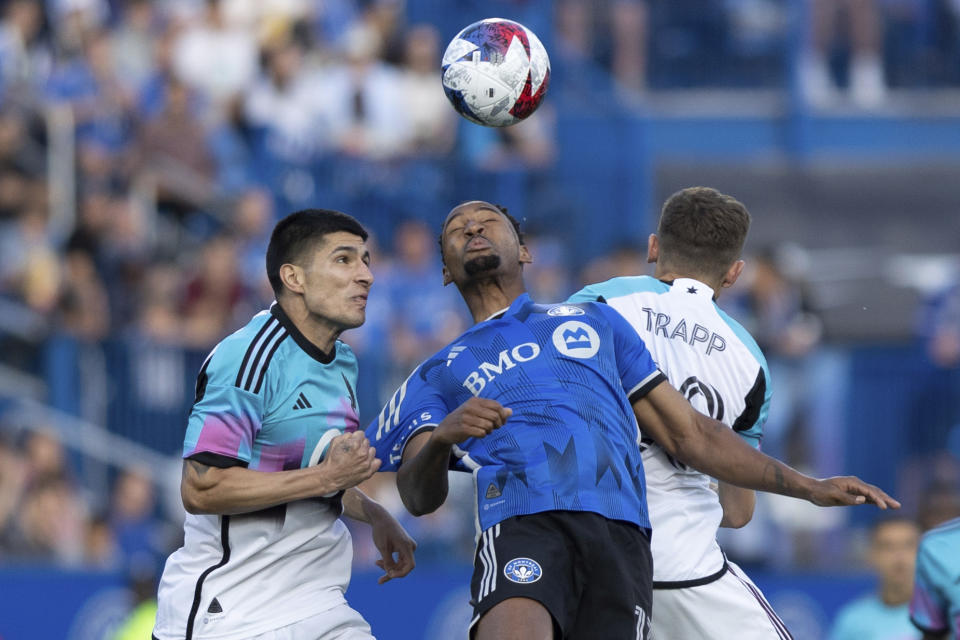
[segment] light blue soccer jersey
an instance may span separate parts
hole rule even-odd
[[[417,367],[366,431],[383,463],[381,470],[395,470],[400,466],[404,447],[412,435],[435,426],[473,395],[493,399],[514,411],[503,427],[480,439],[468,439],[455,448],[451,468],[475,473],[478,524],[481,531],[511,516],[554,510],[589,511],[649,528],[637,425],[630,405],[665,380],[640,338],[616,312],[601,304],[537,305],[525,294],[517,298],[504,313],[476,325]]]
[[[182,456],[202,459],[211,455],[233,460],[251,469],[266,471],[298,469],[318,461],[320,450],[337,434],[357,430],[359,423],[356,399],[357,360],[349,346],[337,340],[334,354],[324,354],[295,328],[277,304],[255,316],[247,326],[223,340],[208,357],[198,377],[195,403],[189,419]]]
[[[184,545],[168,558],[158,590],[158,613],[153,635],[159,640],[250,637],[284,626],[344,603],[352,559],[351,536],[339,517],[341,509],[339,494],[290,502],[253,512],[227,515],[187,513],[184,525]],[[296,470],[318,463],[329,442],[340,433],[358,429],[356,393],[357,362],[350,348],[338,341],[329,355],[308,341],[276,303],[271,309],[255,316],[247,326],[224,339],[207,358],[198,376],[195,401],[186,431],[182,457],[218,467],[243,466],[263,473]]]
[[[838,614],[828,640],[919,640],[921,635],[910,622],[909,605],[889,606],[883,603],[876,594],[870,594],[845,605]]]
[[[927,532],[922,538],[919,546],[916,567],[914,594],[910,606],[910,619],[920,629],[935,634],[949,633],[952,639],[960,638],[960,519],[955,519]]]

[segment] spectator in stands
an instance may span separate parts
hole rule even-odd
[[[62,475],[43,475],[31,482],[24,495],[10,540],[9,547],[12,555],[24,559],[67,566],[79,566],[83,561],[84,534],[86,527],[86,514],[83,500]]]
[[[24,491],[28,482],[28,465],[22,458],[21,454],[3,433],[0,433],[0,554],[6,554],[9,550],[10,539]]]
[[[425,354],[432,353],[457,336],[468,326],[464,316],[465,310],[452,289],[440,287],[424,287],[425,282],[435,282],[440,271],[440,260],[434,233],[426,223],[418,220],[407,220],[398,226],[394,235],[394,261],[382,280],[381,293],[389,296],[392,320],[390,326],[390,364],[395,373],[388,386],[392,388],[402,380],[396,380],[397,376],[404,376],[421,361]]]
[[[8,292],[37,312],[46,314],[53,310],[59,293],[59,260],[48,231],[46,212],[35,202],[23,208],[14,224],[0,235],[0,292]]]
[[[814,0],[809,5],[809,42],[805,51],[800,57],[799,80],[803,98],[815,106],[827,106],[835,102],[838,96],[830,68],[830,62],[838,20],[845,19],[846,34],[850,51],[848,69],[850,98],[858,106],[866,108],[878,107],[885,101],[887,92],[883,63],[883,28],[880,10],[880,3],[875,0]]]
[[[88,520],[84,535],[84,565],[93,569],[108,570],[116,570],[124,566],[121,552],[107,516],[103,514],[96,514]]]
[[[36,90],[45,80],[52,64],[52,58],[50,50],[42,35],[43,23],[43,3],[38,0],[13,0],[4,4],[3,19],[0,23],[0,96],[13,101],[30,102]],[[25,90],[26,96],[20,92]]]
[[[207,98],[215,110],[246,89],[254,79],[257,69],[257,44],[253,34],[248,29],[228,23],[223,8],[224,0],[205,0],[202,14],[189,23],[173,44],[172,57],[173,68],[178,79]]]
[[[192,95],[189,86],[171,78],[164,89],[164,108],[141,129],[139,145],[140,168],[149,174],[156,183],[158,201],[161,206],[180,214],[199,208],[213,197],[215,169],[206,138],[206,132],[192,105]]]
[[[906,640],[912,638],[919,639],[921,635],[909,621],[909,604],[913,591],[914,573],[920,530],[916,523],[903,517],[879,519],[872,528],[867,561],[879,579],[877,592],[865,595],[843,607],[838,614],[830,634],[830,640]]]
[[[109,515],[109,524],[111,532],[122,555],[124,565],[128,567],[135,566],[157,567],[169,552],[177,532],[172,532],[169,524],[158,519],[155,491],[151,480],[142,470],[124,469],[117,477],[114,483]]]
[[[137,93],[154,71],[154,41],[159,35],[159,19],[150,0],[129,0],[120,7],[119,21],[112,30],[109,37],[112,56],[114,60],[117,79],[130,93]]]
[[[236,239],[229,235],[220,235],[213,238],[202,247],[198,263],[189,277],[181,306],[181,326],[186,344],[198,348],[206,348],[216,343],[217,339],[236,329],[240,318],[251,311],[246,284],[241,279],[239,270]]]
[[[285,34],[264,50],[264,73],[252,86],[246,97],[245,112],[248,124],[256,129],[265,138],[262,143],[271,155],[286,162],[305,164],[315,159],[330,143],[329,134],[317,105],[325,93],[322,77],[312,76],[304,66],[302,44],[291,34]]]
[[[456,137],[456,115],[442,92],[438,90],[441,80],[437,61],[441,58],[439,35],[436,28],[430,25],[423,24],[410,27],[404,38],[404,63],[400,78],[401,87],[399,95],[403,95],[404,109],[409,112],[408,151],[413,154],[431,156],[445,156],[451,151]]]
[[[403,151],[408,131],[407,110],[396,108],[395,101],[400,94],[400,78],[395,68],[380,60],[383,44],[380,33],[374,25],[361,22],[353,26],[345,36],[345,61],[321,72],[316,79],[323,87],[322,108],[330,128],[330,133],[334,146],[348,157],[371,159],[388,159]]]
[[[555,5],[556,45],[562,58],[568,58],[590,66],[588,61],[604,62],[610,72],[616,88],[626,97],[636,97],[646,89],[648,12],[647,3],[643,0],[606,0],[599,2],[587,3],[576,0],[562,0]],[[579,73],[590,73],[590,69],[581,69]]]

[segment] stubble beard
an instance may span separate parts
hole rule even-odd
[[[464,270],[467,275],[473,277],[488,272],[496,270],[501,264],[501,260],[500,256],[492,254],[488,254],[473,258],[464,263]]]

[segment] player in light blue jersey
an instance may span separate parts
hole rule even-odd
[[[923,632],[923,640],[957,640],[960,636],[960,519],[955,519],[927,532],[921,540],[918,553],[914,591],[910,606],[910,617],[914,625]]]
[[[829,640],[860,640],[866,638],[873,640],[919,640],[920,634],[910,623],[909,604],[913,587],[919,528],[915,521],[902,517],[880,519],[872,528],[868,558],[869,563],[878,575],[878,587],[875,592],[861,596],[841,609],[830,632]]]
[[[398,469],[397,484],[406,507],[417,516],[434,511],[447,498],[447,468],[470,471],[476,480],[478,544],[471,588],[475,614],[470,633],[479,640],[542,638],[648,638],[651,595],[650,534],[636,420],[674,456],[729,482],[808,499],[818,504],[850,504],[870,501],[884,506],[897,504],[881,491],[850,477],[816,481],[756,451],[719,423],[697,412],[668,384],[635,331],[614,311],[599,303],[537,305],[526,294],[521,269],[532,260],[515,221],[502,208],[475,200],[452,209],[441,230],[444,283],[456,284],[477,324],[417,368],[366,430],[387,470]]]
[[[186,512],[183,546],[168,558],[159,587],[155,640],[226,638],[269,640],[373,640],[369,626],[344,598],[353,557],[350,534],[340,519],[341,513],[372,525],[385,574],[380,582],[405,575],[413,568],[414,543],[389,513],[354,487],[375,472],[380,464],[359,426],[356,396],[357,361],[349,347],[337,339],[342,331],[363,324],[367,297],[373,280],[364,227],[348,215],[328,210],[305,210],[286,217],[275,226],[267,253],[267,272],[278,301],[216,347],[201,368],[184,444],[181,492]]]

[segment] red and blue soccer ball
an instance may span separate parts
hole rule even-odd
[[[490,18],[469,25],[454,37],[444,53],[442,64],[442,80],[445,93],[457,112],[472,122],[491,127],[503,127],[515,124],[531,115],[541,103],[548,88],[550,76],[550,62],[544,46],[533,32],[517,22],[498,18]]]

